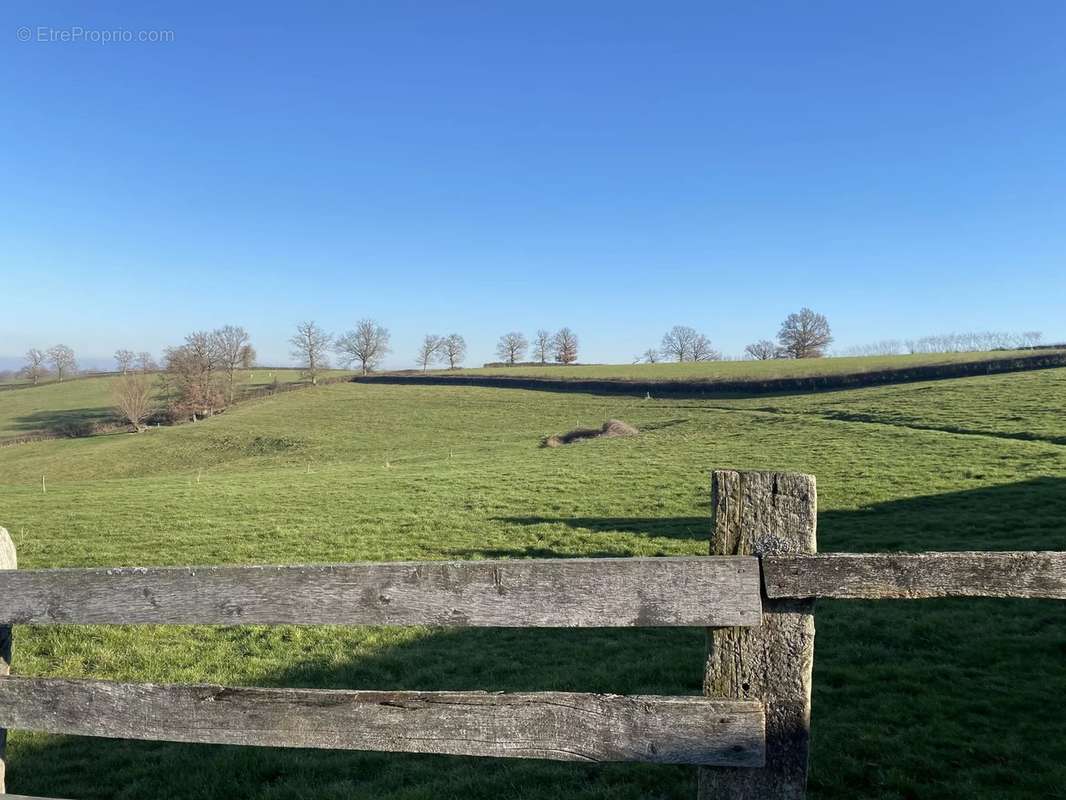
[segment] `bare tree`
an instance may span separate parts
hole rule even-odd
[[[691,344],[691,357],[693,361],[701,362],[721,360],[721,353],[714,348],[709,338],[702,334],[697,334]]]
[[[390,336],[388,330],[372,319],[363,319],[357,324],[356,328],[350,331],[336,341],[335,348],[346,367],[358,362],[364,375],[378,367],[383,359],[390,351],[389,346]]]
[[[136,359],[136,363],[139,370],[143,373],[147,374],[147,373],[158,369],[158,365],[155,361],[151,353],[144,351],[137,353]]]
[[[698,335],[693,327],[678,325],[672,328],[664,334],[661,343],[662,354],[666,358],[671,358],[681,362],[691,359],[693,343]]]
[[[519,332],[511,332],[502,336],[498,343],[496,352],[499,357],[508,364],[513,365],[518,361],[522,359],[525,354],[528,347],[528,342],[525,336]]]
[[[428,370],[428,365],[437,359],[441,353],[443,342],[442,337],[432,334],[426,334],[419,348],[417,359],[417,363],[421,366],[424,372]]]
[[[129,371],[135,359],[135,354],[131,351],[127,349],[120,349],[115,351],[114,358],[121,374],[126,375]]]
[[[197,331],[187,335],[182,346],[166,348],[164,355],[165,367],[164,389],[169,397],[170,412],[173,417],[188,417],[194,421],[200,418],[209,416],[216,410],[225,406],[225,399],[220,370],[222,362],[214,343],[212,334],[206,331]]]
[[[790,314],[784,321],[778,334],[778,340],[781,348],[789,358],[803,358],[822,357],[827,347],[833,340],[828,322],[825,316],[817,313],[806,307],[797,313]]]
[[[332,336],[316,325],[315,321],[307,321],[297,325],[297,332],[291,337],[289,341],[293,348],[290,353],[292,357],[298,360],[300,365],[303,369],[303,375],[311,379],[312,384],[317,384],[317,378],[320,370],[329,366],[328,352],[333,343]]]
[[[747,358],[758,360],[769,360],[775,358],[778,350],[772,341],[763,339],[746,346],[744,351]]]
[[[534,337],[532,352],[533,357],[543,365],[547,363],[552,354],[552,335],[549,331],[542,329],[538,329]]]
[[[163,349],[163,377],[161,383],[169,414],[173,419],[188,418],[195,422],[199,418],[209,416],[225,404],[222,388],[219,383],[212,359],[204,350],[187,342],[183,345]]]
[[[117,379],[112,392],[115,406],[120,416],[131,425],[135,433],[144,430],[144,423],[153,413],[153,394],[151,380],[145,375],[127,374]]]
[[[250,343],[241,348],[240,357],[240,368],[247,370],[252,369],[255,365],[257,358],[257,353],[255,349]]]
[[[47,357],[46,353],[37,348],[30,348],[26,353],[26,358],[27,362],[22,371],[31,380],[34,385],[38,385],[40,380],[47,372],[44,364]]]
[[[576,334],[568,327],[564,327],[557,332],[553,338],[553,348],[556,361],[564,365],[568,365],[573,363],[577,360],[578,346],[578,339]]]
[[[211,337],[211,346],[214,350],[221,367],[226,373],[227,397],[228,402],[232,403],[234,399],[235,383],[235,374],[245,360],[245,350],[251,348],[250,337],[243,327],[230,325],[226,325],[212,332]]]
[[[62,382],[66,376],[76,371],[77,367],[74,351],[70,347],[60,344],[54,346],[48,350],[47,355],[48,359],[52,365],[59,381]]]
[[[641,358],[645,363],[654,364],[659,362],[659,351],[653,348],[646,350]]]
[[[442,344],[444,358],[448,361],[449,369],[456,369],[466,357],[467,345],[463,336],[453,333],[443,339]]]

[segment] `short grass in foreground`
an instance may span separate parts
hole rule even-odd
[[[653,364],[598,364],[563,366],[558,365],[469,368],[450,374],[548,378],[558,380],[601,379],[651,381],[722,381],[767,380],[781,378],[797,378],[869,372],[918,366],[969,362],[1053,352],[1045,350],[1008,351],[857,357],[839,357],[795,360],[672,362]]]
[[[1066,369],[923,384],[751,400],[670,401],[498,389],[341,384],[288,394],[239,407],[202,423],[127,435],[44,442],[0,450],[0,523],[10,528],[24,567],[95,565],[702,554],[707,551],[711,467],[787,469],[815,473],[820,485],[820,550],[1066,549],[1066,421],[1060,411]],[[860,798],[1044,798],[1060,796],[1066,777],[1066,717],[1059,709],[1066,690],[1066,604],[1043,601],[948,600],[904,602],[820,602],[818,609],[810,796],[819,800]],[[16,673],[137,680],[385,689],[459,689],[699,693],[705,634],[695,629],[594,631],[331,628],[18,628],[14,664]],[[692,798],[695,769],[253,749],[65,738],[14,732],[10,744],[9,786],[13,791],[68,798],[544,798]],[[634,423],[642,434],[542,449],[540,438],[614,417]]]

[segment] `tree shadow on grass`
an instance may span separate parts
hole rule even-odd
[[[575,529],[599,533],[612,533],[635,534],[653,538],[709,540],[710,522],[709,512],[707,516],[683,517],[559,517],[535,516],[495,517],[493,521],[529,526],[559,524]]]
[[[855,511],[824,511],[818,517],[818,548],[823,551],[872,552],[876,551],[985,550],[1066,550],[1066,478],[1047,476],[1002,485],[881,502]]]
[[[40,411],[14,418],[14,429],[28,433],[45,433],[55,435],[76,437],[90,435],[96,425],[116,422],[114,409],[103,407]]]
[[[919,601],[821,601],[818,606],[814,686],[811,797],[820,800],[909,797],[990,800],[1054,797],[1066,780],[1066,716],[1057,711],[1066,692],[1066,609],[1061,602],[954,599]],[[107,798],[196,798],[204,800],[299,798],[520,798],[524,800],[690,798],[696,793],[694,768],[571,764],[535,761],[130,742],[72,737],[40,737],[17,733],[12,736],[9,788],[16,792],[88,800]],[[699,693],[705,640],[700,629],[571,630],[436,629],[407,636],[369,628],[261,629],[219,629],[217,637],[275,638],[274,645],[249,645],[249,657],[264,664],[291,658],[290,666],[256,678],[257,685],[333,688],[528,691],[560,690],[666,694]],[[882,503],[857,511],[830,511],[821,515],[822,550],[1066,549],[1066,479],[1040,478],[1006,485]],[[708,523],[702,518],[682,518],[680,528],[705,537]],[[307,646],[308,637],[327,637],[333,646],[324,649]],[[649,520],[628,521],[640,533]],[[655,520],[675,527],[679,520]]]

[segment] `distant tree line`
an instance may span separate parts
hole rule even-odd
[[[149,352],[118,348],[113,355],[120,378],[115,387],[115,405],[124,419],[137,431],[162,408],[171,420],[204,418],[236,400],[236,372],[254,366],[257,353],[245,328],[228,324],[212,331],[193,331],[179,345],[166,348],[160,366]],[[357,368],[364,375],[379,368],[390,351],[390,331],[373,319],[362,319],[350,330],[336,337],[312,321],[301,322],[288,342],[305,379],[316,385],[323,371],[329,369],[331,355],[345,368]],[[1041,331],[1014,333],[988,331],[944,334],[904,340],[891,339],[847,349],[845,355],[888,355],[906,353],[941,353],[1041,347]],[[816,358],[825,356],[833,338],[827,317],[806,307],[785,317],[774,340],[764,339],[746,345],[743,358],[755,360]],[[496,353],[504,364],[514,365],[531,356],[533,363],[567,365],[577,363],[579,342],[576,333],[567,326],[553,332],[541,328],[529,339],[520,331],[505,332],[497,342]],[[676,324],[663,335],[658,348],[650,348],[634,361],[706,362],[724,358],[706,335],[689,326]],[[47,349],[29,348],[21,374],[36,385],[50,375],[60,382],[79,373],[74,349],[59,343]],[[457,370],[467,356],[467,342],[461,334],[453,333],[447,335],[425,334],[416,352],[416,363],[424,372],[436,363]],[[160,377],[155,387],[147,375],[158,372]]]
[[[721,360],[721,353],[713,347],[709,338],[703,334],[688,326],[679,325],[673,327],[663,335],[659,352],[664,359],[680,362],[690,361],[695,362]],[[645,356],[652,364],[651,358],[657,357],[653,349],[645,352]]]
[[[833,341],[827,317],[804,307],[798,312],[789,315],[783,322],[778,332],[776,342],[766,338],[745,346],[744,355],[746,359],[762,360],[786,358],[811,358],[825,356],[828,345]],[[678,325],[673,327],[663,335],[659,348],[650,348],[634,360],[646,363],[657,363],[661,360],[681,362],[699,362],[723,360],[723,355],[712,343],[708,337],[691,326]]]
[[[825,356],[829,345],[833,340],[830,326],[826,317],[804,306],[800,311],[788,315],[782,323],[777,334],[776,341],[763,339],[747,345],[744,350],[744,359],[751,360],[790,359],[820,358]]]
[[[292,346],[291,355],[303,370],[303,375],[316,385],[320,372],[330,367],[329,354],[334,352],[345,369],[357,365],[364,375],[377,368],[390,351],[390,335],[388,329],[371,319],[362,319],[348,332],[336,337],[320,327],[313,321],[303,322],[297,326],[297,333],[289,340]]]
[[[21,371],[22,375],[31,381],[33,385],[38,385],[41,380],[53,374],[59,382],[78,373],[78,367],[74,351],[68,345],[58,344],[45,351],[38,348],[30,348],[25,355],[26,363]]]
[[[1029,331],[1018,333],[998,331],[953,333],[925,336],[920,338],[903,340],[889,339],[869,344],[850,347],[842,354],[852,356],[894,355],[907,353],[916,354],[979,352],[999,350],[1031,349],[1042,346],[1043,334],[1039,331]]]
[[[544,365],[551,363],[569,365],[577,362],[579,341],[577,334],[568,327],[563,327],[554,334],[544,329],[537,330],[532,341],[532,355],[535,362]],[[530,341],[522,332],[512,331],[501,336],[497,344],[496,353],[505,364],[512,366],[524,360],[530,348]]]
[[[467,345],[463,336],[454,332],[446,336],[441,336],[433,334],[426,334],[419,348],[417,356],[417,363],[425,372],[432,363],[446,364],[449,369],[457,369],[466,357]]]

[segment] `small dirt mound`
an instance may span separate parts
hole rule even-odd
[[[588,439],[607,437],[634,436],[639,433],[638,429],[621,420],[612,419],[605,422],[601,428],[594,428],[578,429],[559,435],[553,435],[548,437],[542,442],[542,446],[552,448]]]

